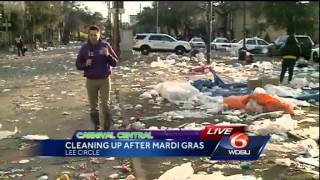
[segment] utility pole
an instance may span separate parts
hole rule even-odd
[[[314,16],[314,35],[313,37],[316,44],[319,44],[319,2],[317,6],[316,2],[312,2],[313,4],[316,8]]]
[[[208,1],[207,12],[207,19],[208,23],[206,24],[208,24],[207,29],[208,34],[207,37],[208,41],[207,39],[207,50],[206,54],[207,64],[210,64],[211,54],[211,42],[212,26],[212,2],[210,1]]]
[[[211,57],[211,48],[212,34],[213,17],[212,14],[212,2],[211,0],[209,4],[210,8],[210,21],[209,25],[210,23],[209,32],[209,62],[207,63],[210,63]]]
[[[6,13],[5,17],[5,21],[6,33],[6,41],[9,48],[10,44],[8,29],[8,18]]]
[[[156,1],[156,32],[159,33],[159,3],[160,2]]]
[[[243,3],[244,7],[243,10],[244,8],[243,23],[243,49],[246,50],[246,4],[244,0]]]
[[[110,1],[106,1],[108,13],[107,14],[107,18],[105,26],[105,37],[109,37],[110,39],[108,40],[111,40],[111,36],[113,36],[112,31],[111,18],[112,20],[111,15],[111,8]],[[111,42],[109,41],[109,43],[113,43]]]
[[[107,5],[108,12],[107,17],[108,20],[111,20],[111,14],[110,9],[111,9],[110,5],[110,1],[106,1]]]
[[[246,4],[244,0],[243,3],[243,44],[242,51],[241,49],[238,53],[238,60],[245,60],[246,52],[247,48],[246,47],[246,31],[247,33],[246,28]]]
[[[6,47],[8,46],[9,48],[10,44],[9,34],[8,27],[8,16],[9,12],[8,11],[6,8],[3,8],[3,12],[2,17],[4,19],[5,31],[6,32],[5,35],[5,39]],[[2,21],[1,23],[3,24]]]
[[[120,48],[119,44],[120,40],[119,23],[119,1],[114,1],[113,4],[113,8],[115,9],[115,13],[113,13],[113,20],[112,37],[112,45],[114,49],[116,54],[119,56],[120,56]]]

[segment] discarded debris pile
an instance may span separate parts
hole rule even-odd
[[[265,112],[282,111],[287,112],[285,113],[293,114],[294,112],[293,108],[291,105],[281,101],[278,99],[271,96],[267,94],[259,93],[253,93],[253,94],[241,96],[235,96],[225,97],[224,99],[224,103],[228,105],[229,108],[234,109],[245,109],[249,111],[261,113]]]

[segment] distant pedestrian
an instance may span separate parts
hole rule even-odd
[[[119,60],[117,56],[111,46],[107,42],[100,40],[100,29],[96,26],[91,26],[89,29],[89,40],[81,47],[78,55],[76,61],[76,66],[78,70],[83,70],[86,78],[86,85],[90,107],[90,113],[91,121],[93,122],[95,130],[98,130],[100,125],[99,117],[98,102],[98,95],[100,95],[100,98],[104,116],[103,127],[104,130],[109,130],[111,126],[112,118],[109,105],[110,101],[111,80],[110,77],[111,71],[111,67],[115,67]]]
[[[24,54],[23,43],[22,37],[19,35],[18,35],[15,40],[15,44],[17,48],[18,52],[18,56],[20,56],[20,51],[22,55],[25,56]]]
[[[283,81],[285,74],[288,68],[289,75],[288,80],[289,84],[292,79],[294,70],[294,67],[296,63],[301,54],[301,50],[299,45],[293,34],[290,34],[284,46],[281,50],[282,62],[282,68],[280,76],[280,83],[283,83]]]
[[[182,36],[180,32],[176,37],[176,40],[182,40]]]

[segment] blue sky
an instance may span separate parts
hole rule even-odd
[[[138,13],[140,10],[140,3],[141,5],[141,9],[143,9],[143,7],[150,6],[151,6],[152,2],[153,1],[124,1],[124,6],[125,12],[122,16],[122,21],[125,22],[129,22],[129,15],[133,15]],[[106,1],[79,1],[83,6],[87,6],[88,7],[90,11],[94,12],[96,11],[102,13],[104,17],[106,17],[108,12],[107,10],[107,6]]]

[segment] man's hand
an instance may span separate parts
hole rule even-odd
[[[109,51],[108,48],[104,48],[103,51],[106,57],[110,56],[109,55]]]
[[[86,62],[86,67],[88,67],[92,65],[92,59],[87,59]]]

